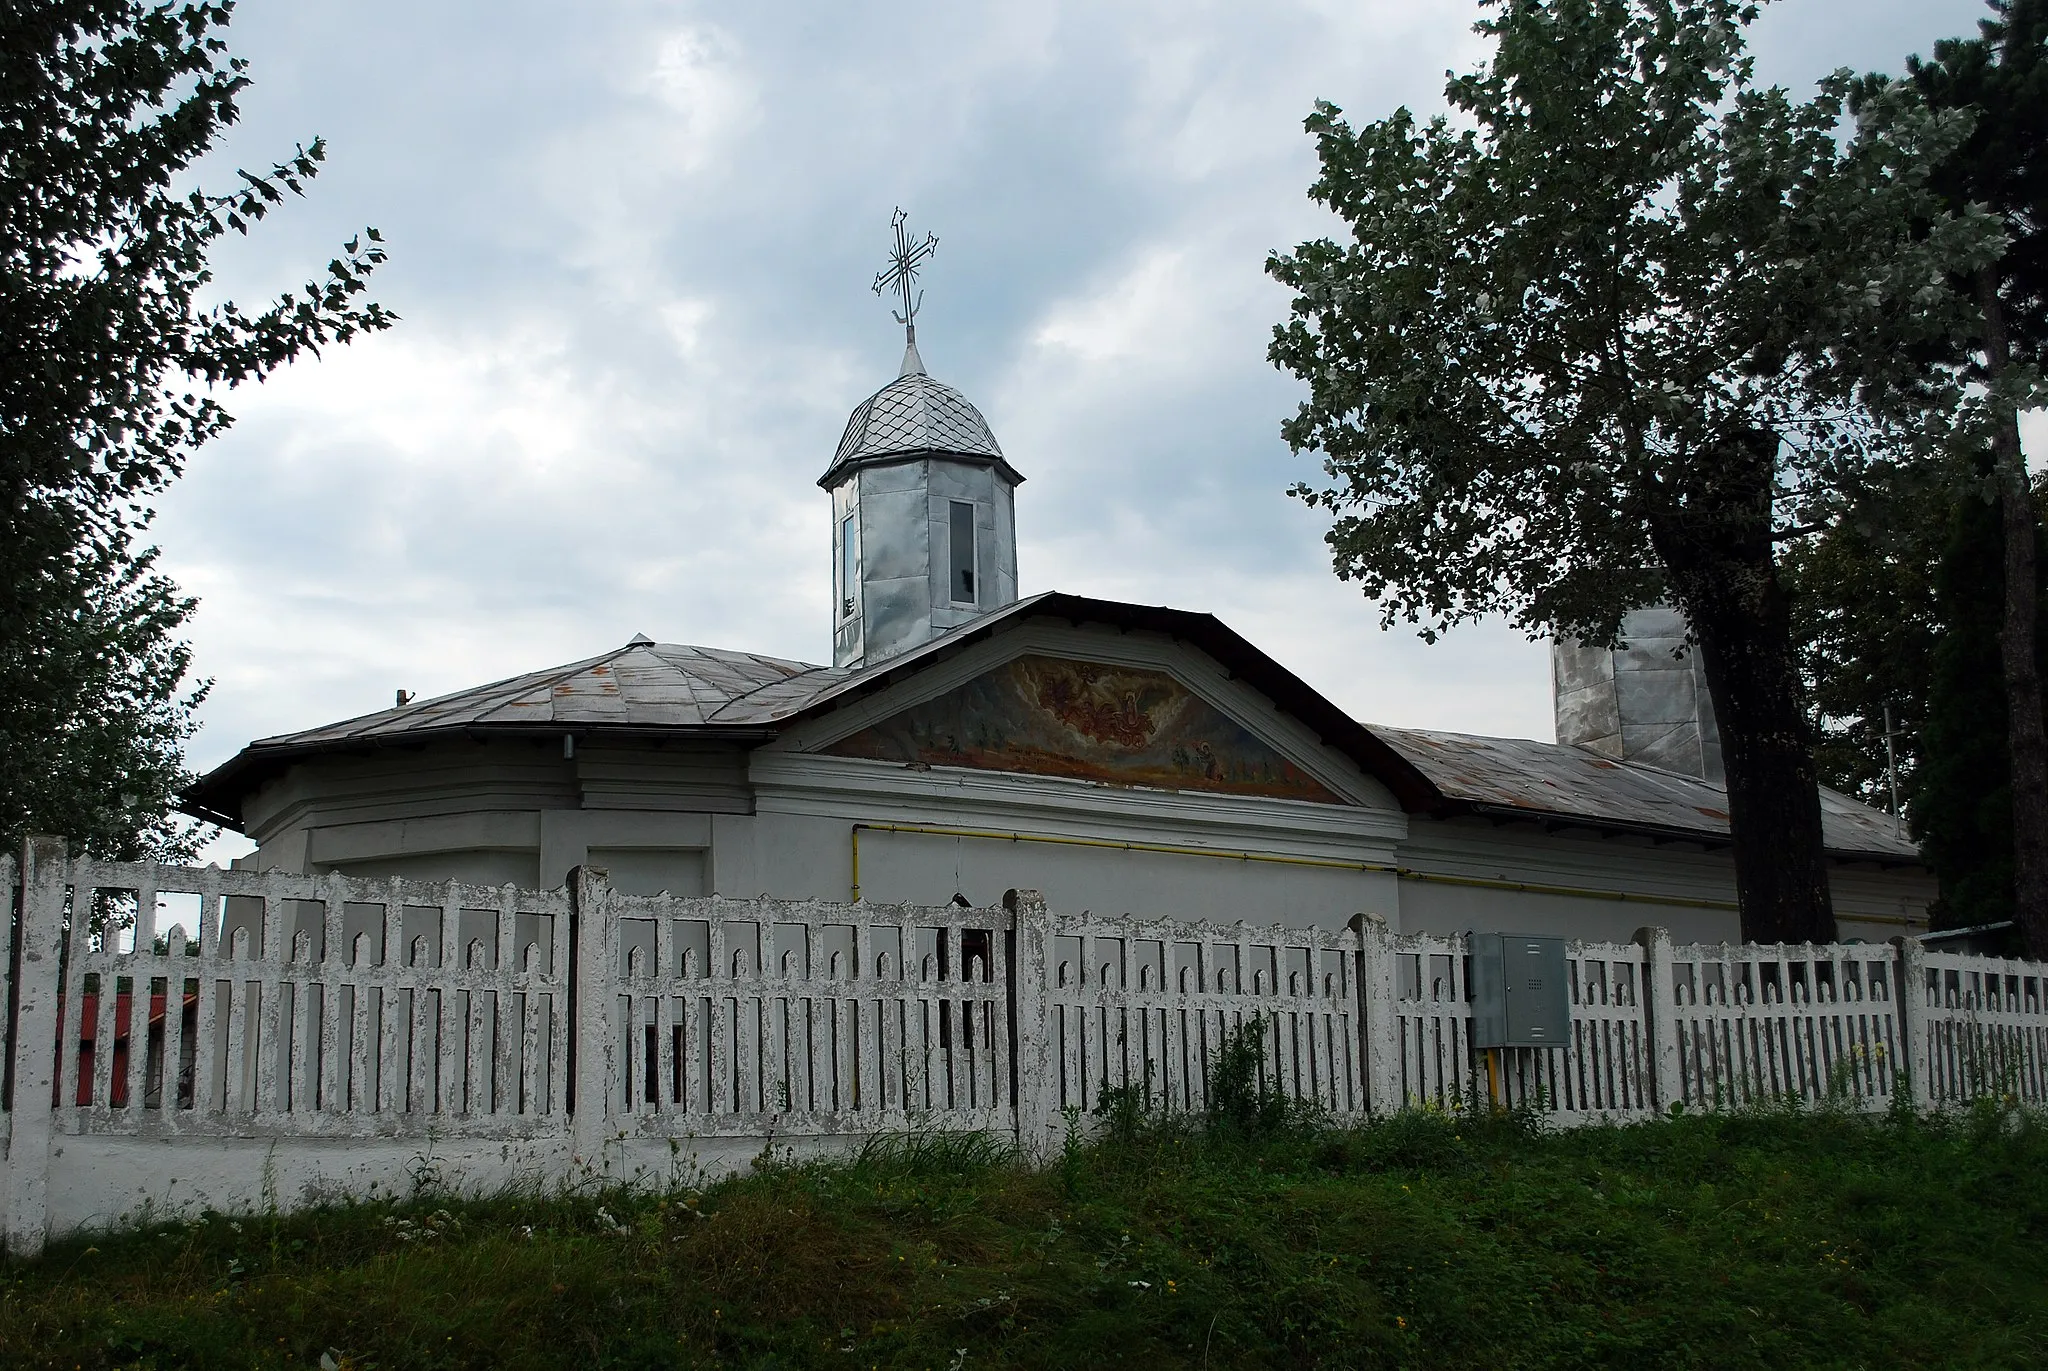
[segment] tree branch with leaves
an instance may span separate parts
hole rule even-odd
[[[1969,131],[1967,114],[1932,111],[1903,88],[1865,103],[1847,140],[1840,138],[1852,78],[1837,72],[1806,102],[1752,83],[1744,35],[1756,7],[1722,0],[1506,0],[1477,26],[1495,45],[1486,68],[1448,81],[1448,113],[1422,124],[1407,109],[1355,129],[1325,102],[1307,120],[1322,166],[1311,193],[1346,223],[1346,239],[1309,242],[1267,264],[1296,299],[1269,352],[1310,394],[1282,431],[1296,451],[1321,454],[1327,479],[1295,493],[1334,517],[1328,540],[1337,572],[1428,637],[1481,615],[1502,614],[1527,631],[1612,642],[1628,609],[1668,597],[1688,615],[1721,727],[1744,937],[1765,942],[1834,936],[1810,730],[1774,548],[1805,498],[1879,459],[1939,441],[1964,397],[1914,362],[1915,349],[1962,326],[1947,277],[1995,259],[2004,235],[1991,216],[1938,204],[1927,177]]]
[[[225,46],[232,3],[142,4],[127,0],[0,0],[0,628],[0,690],[11,705],[0,721],[0,837],[54,830],[105,856],[181,855],[191,838],[171,817],[193,708],[204,691],[184,681],[190,653],[176,638],[193,607],[155,568],[155,550],[137,545],[155,497],[177,476],[192,453],[232,423],[220,393],[263,378],[292,359],[388,326],[394,317],[365,297],[366,279],[386,255],[374,228],[351,239],[318,277],[257,309],[203,302],[222,240],[246,234],[315,177],[327,152],[319,139],[218,195],[178,185],[237,118],[248,67]]]

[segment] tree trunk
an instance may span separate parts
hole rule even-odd
[[[1742,934],[1746,942],[1832,942],[1836,937],[1809,720],[1793,647],[1788,597],[1776,576],[1772,540],[1771,498],[1777,436],[1767,432],[1747,432],[1704,455],[1688,490],[1652,517],[1652,538],[1696,637],[1721,735]]]
[[[2004,541],[2004,609],[2000,643],[2007,704],[2013,828],[2015,919],[2029,957],[2048,960],[2048,734],[2044,734],[2043,703],[2036,644],[2037,606],[2036,527],[2030,482],[2020,444],[2016,411],[1999,403],[1993,413],[1993,450],[2000,487]],[[2009,341],[1995,273],[1987,268],[1975,274],[1975,291],[1984,321],[1987,371],[1994,386],[2010,365]]]

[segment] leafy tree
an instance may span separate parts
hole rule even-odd
[[[1504,0],[1478,28],[1496,43],[1488,68],[1448,82],[1449,117],[1420,125],[1407,109],[1355,130],[1326,102],[1308,120],[1323,168],[1311,192],[1348,224],[1349,242],[1315,241],[1270,259],[1269,270],[1298,295],[1269,355],[1308,384],[1310,396],[1283,431],[1295,450],[1322,452],[1330,484],[1296,493],[1337,516],[1328,538],[1337,571],[1429,636],[1461,620],[1502,612],[1526,629],[1612,641],[1627,609],[1668,595],[1690,618],[1722,733],[1744,936],[1758,941],[1833,937],[1810,729],[1774,547],[1791,534],[1779,506],[1844,480],[1960,397],[1934,395],[1913,350],[1958,328],[1959,302],[1938,283],[1997,256],[1996,221],[1934,203],[1926,178],[1967,132],[1966,116],[1930,114],[1906,86],[1874,93],[1846,146],[1837,139],[1851,78],[1838,72],[1806,103],[1752,84],[1743,35],[1755,7],[1726,0]]]
[[[1956,502],[1934,584],[1940,628],[1931,657],[1912,826],[1942,890],[1933,914],[1936,927],[1964,927],[2011,919],[2014,914],[2014,816],[2000,629],[2007,602],[2002,583],[2008,567],[2001,504],[1994,491],[1969,490]]]
[[[193,855],[204,831],[175,817],[172,810],[186,781],[182,745],[193,729],[191,714],[206,688],[185,685],[190,649],[174,636],[195,605],[154,568],[155,550],[135,551],[124,529],[104,548],[81,547],[54,561],[39,592],[46,607],[4,649],[6,671],[28,676],[31,690],[17,697],[8,722],[10,771],[0,828],[12,833],[42,831],[68,834],[95,855],[116,860],[183,860]]]
[[[1934,589],[1949,534],[1948,511],[1964,483],[1956,462],[1937,461],[1880,464],[1825,502],[1825,530],[1788,545],[1779,564],[1793,607],[1794,634],[1817,723],[1817,763],[1821,782],[1883,809],[1892,802],[1888,763],[1895,760],[1901,798],[1913,797],[1920,758],[1918,729],[1924,720],[1935,644],[1942,627]],[[1894,736],[1887,747],[1885,720],[1889,712]]]
[[[1818,758],[1822,780],[1874,804],[1889,803],[1883,721],[1890,706],[1904,815],[1942,889],[1932,913],[1935,928],[1976,925],[2013,918],[2013,865],[2009,735],[1999,633],[2003,614],[2005,569],[2001,505],[1986,452],[1975,463],[1892,465],[1844,501],[1841,516],[1824,534],[1795,547],[1785,561],[1786,580],[1793,590],[1797,633],[1815,700],[1821,737]],[[2048,568],[2037,552],[2037,573]]]
[[[2048,734],[2044,720],[2037,625],[2040,617],[2033,495],[2020,445],[2018,413],[2044,397],[2040,374],[2048,350],[2048,4],[2041,0],[1993,0],[1979,38],[1937,42],[1932,61],[1909,58],[1906,84],[1934,110],[1968,111],[1974,120],[1970,135],[1935,168],[1932,185],[1950,210],[1983,205],[1998,215],[2010,238],[2001,256],[1954,275],[1957,292],[1977,307],[1970,374],[1986,391],[1985,419],[1993,457],[2002,526],[2004,605],[1998,631],[2008,734],[2012,859],[2016,917],[2031,955],[2048,958]],[[1893,83],[1871,76],[1856,89],[1858,101],[1885,98]]]
[[[190,653],[176,636],[192,607],[154,567],[155,550],[137,546],[153,498],[178,474],[189,454],[232,422],[219,393],[262,377],[303,352],[389,326],[392,315],[358,297],[384,252],[375,230],[350,241],[321,278],[254,311],[202,300],[211,282],[210,255],[227,233],[245,233],[316,175],[325,147],[317,139],[262,174],[245,172],[224,195],[180,188],[194,164],[235,120],[248,74],[224,43],[232,3],[148,4],[127,0],[0,0],[0,630],[0,839],[48,829],[106,856],[177,855],[191,844],[170,814],[198,690],[183,683]]]

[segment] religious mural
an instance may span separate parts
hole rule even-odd
[[[957,688],[852,735],[825,749],[830,755],[1078,778],[1122,784],[1257,795],[1331,803],[1344,801],[1261,740],[1163,672],[1028,655],[1013,660]]]

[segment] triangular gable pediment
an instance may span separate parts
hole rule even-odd
[[[946,691],[889,715],[821,748],[823,754],[907,764],[960,767],[1160,788],[1341,804],[1349,802],[1272,745],[1166,671],[1142,665],[1095,661],[1031,652],[1002,661]]]

